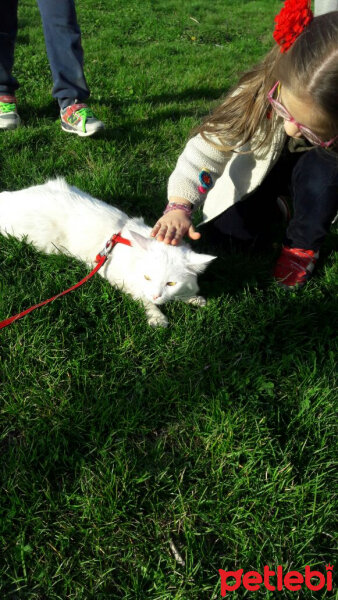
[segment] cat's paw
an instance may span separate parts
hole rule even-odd
[[[187,303],[192,304],[196,306],[200,306],[202,307],[206,306],[206,300],[204,297],[200,296],[193,296],[187,300]]]
[[[164,328],[168,326],[168,319],[163,315],[159,315],[161,316],[153,316],[148,318],[148,324],[153,327],[164,327]]]

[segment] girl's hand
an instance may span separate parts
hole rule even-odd
[[[183,210],[177,209],[169,212],[162,216],[157,222],[152,230],[150,235],[157,238],[158,241],[164,241],[165,244],[178,245],[184,236],[184,235],[188,234],[191,239],[196,240],[202,237],[200,233],[196,232],[187,213]]]

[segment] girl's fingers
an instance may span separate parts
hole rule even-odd
[[[170,244],[176,234],[176,228],[172,226],[173,227],[168,227],[166,235],[164,241],[166,244]]]
[[[155,225],[151,233],[151,234],[154,238],[157,234],[163,236],[165,235],[168,226],[160,221],[158,221]]]
[[[183,236],[179,234],[176,234],[176,235],[172,240],[171,244],[175,246],[179,244]]]
[[[157,240],[159,241],[163,241],[166,235],[166,234],[168,227],[169,226],[160,223],[158,228],[157,231]]]
[[[184,236],[186,232],[186,229],[182,228],[184,229],[179,228],[181,229],[177,229],[174,236],[171,241],[171,244],[175,246],[180,244],[180,243]]]
[[[160,224],[158,223],[156,223],[152,230],[150,234],[153,237],[155,237],[158,232],[160,228]]]
[[[157,241],[167,243],[165,244],[179,245],[179,244],[186,233],[189,231],[189,236],[193,239],[198,239],[200,236],[200,234],[195,232],[192,226],[189,227],[190,223],[183,223],[182,219],[172,221],[168,220],[166,222],[161,219],[155,225],[152,230],[150,234],[152,237],[156,237]]]
[[[191,225],[189,228],[188,233],[189,237],[194,240],[200,239],[201,235],[200,233],[195,231],[194,227]]]

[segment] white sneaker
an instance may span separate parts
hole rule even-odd
[[[61,123],[61,127],[65,132],[74,133],[80,136],[91,136],[104,129],[104,123],[100,121],[86,104],[82,103],[75,103],[60,111]]]
[[[13,130],[17,128],[20,124],[20,118],[17,112],[16,101],[15,97],[11,95],[0,95],[0,130]]]

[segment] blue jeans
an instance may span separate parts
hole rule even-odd
[[[311,249],[317,251],[329,230],[338,210],[338,155],[318,147],[302,153],[285,153],[272,169],[263,182],[249,197],[235,204],[204,226],[207,234],[219,240],[224,236],[248,242],[258,242],[267,238],[278,215],[275,201],[278,195],[283,194],[291,195],[293,206],[293,215],[288,225],[284,241],[285,245],[295,248]]]
[[[47,53],[53,78],[53,87],[52,94],[58,101],[61,108],[73,103],[75,99],[83,101],[89,97],[90,92],[83,72],[83,51],[81,43],[81,33],[77,21],[74,0],[37,0],[42,20]],[[18,25],[17,12],[18,0],[3,0],[0,27],[0,94],[14,94],[19,85],[18,81],[11,75],[14,61],[14,51]]]

